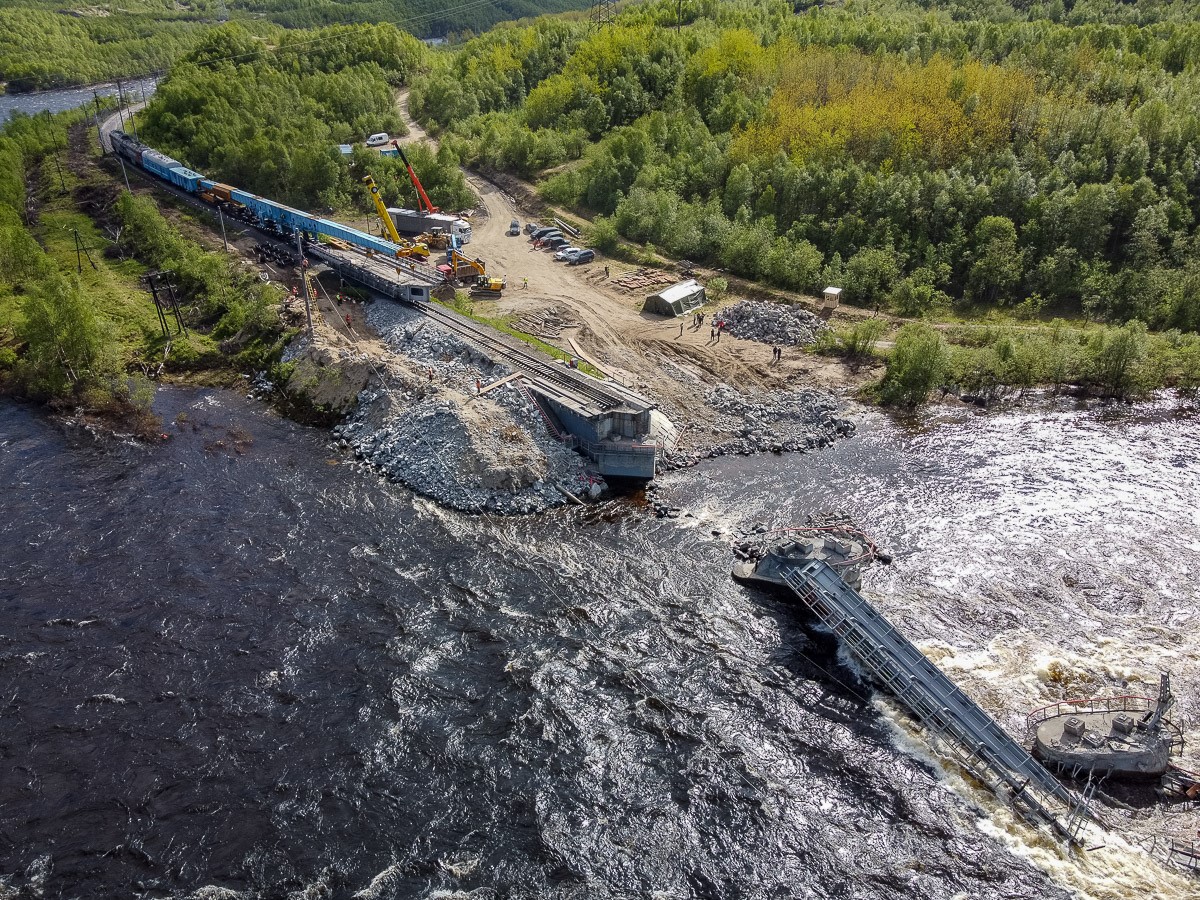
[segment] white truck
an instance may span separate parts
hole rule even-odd
[[[456,216],[444,213],[430,213],[404,208],[388,208],[387,211],[399,233],[406,236],[415,236],[426,233],[432,233],[435,228],[458,237],[461,244],[465,245],[470,242],[472,232],[470,224],[465,220]]]

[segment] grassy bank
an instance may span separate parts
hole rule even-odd
[[[884,358],[888,367],[881,381],[868,387],[866,395],[887,405],[914,406],[925,402],[933,392],[951,393],[984,405],[1008,398],[1035,387],[1049,387],[1101,398],[1136,399],[1167,387],[1185,397],[1194,398],[1200,390],[1200,335],[1177,331],[1149,332],[1143,323],[1134,321],[1120,327],[1076,324],[1058,320],[1038,325],[984,325],[904,323],[883,348],[887,322],[869,318],[824,334],[815,352],[841,356],[858,365]]]
[[[0,132],[0,390],[105,420],[114,426],[148,436],[158,430],[149,408],[156,378],[201,377],[208,382],[232,379],[238,373],[268,368],[281,352],[285,335],[278,316],[279,292],[242,272],[228,256],[208,252],[186,238],[161,215],[152,201],[128,195],[101,163],[82,111],[13,119]],[[150,272],[170,271],[180,315],[168,310],[165,334],[145,281]]]

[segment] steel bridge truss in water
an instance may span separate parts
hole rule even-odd
[[[1080,797],[1066,788],[941,671],[864,598],[846,584],[832,567],[821,560],[798,560],[780,573],[784,580],[815,615],[839,637],[874,678],[904,704],[943,750],[1034,826],[1047,826],[1059,837],[1076,846],[1086,818],[1094,818],[1089,805],[1096,786],[1091,783]]]

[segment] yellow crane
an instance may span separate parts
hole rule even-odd
[[[397,244],[401,249],[397,251],[397,257],[415,257],[427,260],[430,254],[428,247],[423,244],[409,242],[400,236],[379,193],[379,188],[372,176],[368,174],[362,180],[368,187],[379,217],[391,241]]]

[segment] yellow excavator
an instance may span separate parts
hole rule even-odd
[[[426,260],[430,257],[429,247],[420,242],[414,243],[406,240],[400,236],[379,193],[379,189],[372,176],[368,174],[362,180],[368,187],[377,210],[378,215],[391,241],[399,246],[396,257],[415,258]]]
[[[447,266],[438,268],[444,269],[448,280],[473,282],[470,293],[477,294],[500,294],[506,286],[506,278],[487,276],[486,267],[482,259],[470,259],[452,248],[447,251]]]

